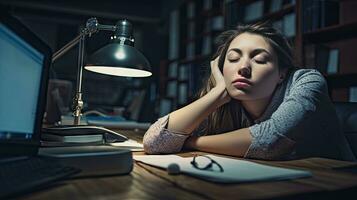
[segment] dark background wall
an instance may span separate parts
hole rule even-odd
[[[90,110],[95,109],[110,112],[113,107],[128,106],[136,98],[132,91],[145,88],[148,91],[145,99],[147,105],[153,104],[157,94],[156,90],[159,77],[158,76],[159,64],[161,60],[167,57],[166,43],[167,41],[167,17],[170,11],[178,5],[181,1],[147,0],[110,0],[94,1],[64,0],[60,1],[42,0],[0,0],[0,5],[16,16],[29,28],[50,46],[54,53],[77,35],[81,27],[85,25],[86,20],[91,17],[96,17],[101,24],[115,24],[117,20],[126,18],[131,21],[134,27],[135,47],[141,51],[148,59],[152,66],[153,77],[141,79],[135,79],[116,77],[97,74],[88,71],[84,71],[83,85],[83,97],[85,102],[85,106],[84,110]],[[73,96],[76,80],[78,47],[75,47],[54,63],[51,68],[51,78],[70,80],[73,84]],[[94,36],[86,40],[86,56],[108,43],[111,33],[107,32],[99,32]],[[140,121],[152,121],[153,115],[147,114],[141,117]],[[150,108],[145,113],[151,113]],[[71,104],[71,101],[66,103]]]
[[[104,0],[96,2],[92,1],[66,0],[60,1],[40,0],[0,0],[0,6],[4,7],[11,13],[19,17],[22,21],[51,47],[54,52],[60,48],[75,37],[88,18],[96,16],[101,24],[114,24],[120,19],[126,18],[133,23],[136,42],[135,46],[147,57],[152,66],[153,77],[147,78],[124,78],[102,75],[90,72],[84,70],[83,97],[85,104],[84,111],[91,110],[98,110],[106,112],[113,112],[113,108],[122,107],[127,108],[126,116],[135,120],[152,122],[159,116],[185,105],[194,98],[194,92],[198,87],[202,78],[201,68],[205,70],[212,51],[215,36],[225,29],[232,27],[239,23],[252,23],[268,20],[272,21],[283,33],[294,32],[289,36],[294,46],[298,62],[302,67],[320,69],[328,81],[331,96],[334,101],[348,101],[356,98],[356,62],[353,58],[354,49],[357,41],[355,37],[357,24],[355,12],[357,4],[354,0],[337,1],[333,0],[284,0],[276,11],[269,10],[278,1],[268,0],[237,0],[231,1],[213,0]],[[72,82],[73,88],[71,96],[73,96],[76,83],[77,60],[78,48],[73,48],[51,66],[51,79],[62,79]],[[110,32],[100,32],[86,40],[86,54],[88,55],[108,43]],[[327,65],[332,50],[340,52],[335,57],[337,72],[330,74],[326,73]],[[311,22],[328,21],[333,16],[337,16],[337,21],[328,25],[311,27]],[[252,6],[258,6],[262,12],[259,16],[255,16],[256,12],[250,12]],[[141,91],[146,91],[141,108],[137,101],[141,95]],[[173,58],[168,56],[168,50],[172,53],[174,48],[180,53]],[[169,21],[173,19],[177,19],[172,25],[172,34],[169,33]],[[257,17],[250,21],[244,18],[252,15]],[[179,97],[185,97],[184,101],[177,104]],[[135,109],[141,111],[133,118]],[[322,17],[324,12],[329,12],[328,16]],[[71,105],[71,100],[67,100],[66,105]],[[187,86],[182,91],[181,86]],[[194,9],[189,9],[192,4]],[[176,72],[173,76],[170,72]],[[208,8],[204,6],[211,4]],[[185,55],[189,53],[194,55]]]

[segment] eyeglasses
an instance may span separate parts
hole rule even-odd
[[[208,156],[202,155],[194,154],[193,160],[190,162],[193,167],[200,170],[207,170],[212,168],[214,164],[217,165],[221,173],[222,172],[224,171],[222,166],[217,162]]]

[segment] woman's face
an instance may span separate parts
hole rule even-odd
[[[269,44],[263,37],[256,34],[244,33],[237,36],[231,43],[227,51],[224,63],[223,72],[227,90],[231,97],[238,100],[258,100],[268,98],[270,98],[277,84],[282,81],[278,68],[277,57],[271,46]]]

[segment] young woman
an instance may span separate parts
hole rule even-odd
[[[341,133],[336,113],[327,93],[327,86],[323,77],[318,71],[309,69],[296,69],[293,63],[292,52],[288,42],[280,33],[271,27],[264,24],[239,26],[235,30],[226,31],[219,36],[220,45],[210,64],[211,74],[201,91],[198,99],[190,104],[159,119],[149,128],[144,137],[144,149],[148,154],[174,153],[187,149],[258,159],[290,159],[314,156],[326,157],[349,160],[354,160],[353,155],[344,137]]]

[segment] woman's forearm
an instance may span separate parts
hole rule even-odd
[[[182,108],[171,113],[170,114],[168,125],[168,129],[175,132],[179,132],[185,134],[190,134],[207,116],[220,106],[226,103],[225,95],[225,88],[216,87],[211,90],[204,96],[190,104]]]
[[[249,128],[245,128],[237,130],[221,134],[197,137],[191,137],[187,139],[184,145],[184,148],[189,149],[215,153],[242,157],[240,156],[244,156],[252,142],[252,137]]]

